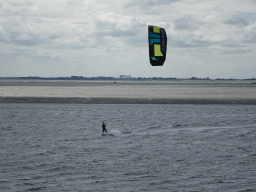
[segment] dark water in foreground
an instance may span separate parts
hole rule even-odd
[[[109,105],[23,104],[0,104],[0,191],[120,191],[240,191],[256,191],[256,106],[244,105]],[[103,121],[107,122],[108,135],[101,135],[101,125]]]

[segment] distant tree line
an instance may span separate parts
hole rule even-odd
[[[256,79],[256,78],[240,79],[231,78],[227,79],[223,78],[210,79],[209,77],[203,78],[192,77],[190,78],[180,78],[170,77],[166,78],[160,77],[132,77],[129,75],[120,75],[120,77],[104,77],[106,76],[92,77],[75,76],[65,77],[41,77],[37,76],[21,77],[0,77],[0,79],[15,79],[34,80],[119,80],[117,79],[124,80],[136,80],[140,81],[153,80],[218,80],[226,81],[241,80],[250,80],[255,81]]]

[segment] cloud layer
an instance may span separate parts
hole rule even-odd
[[[228,0],[224,2],[219,1],[183,0],[124,0],[115,2],[108,0],[46,0],[42,1],[24,0],[10,0],[6,1],[0,0],[0,41],[1,47],[0,59],[2,67],[0,71],[0,76],[14,76],[29,75],[52,76],[70,75],[69,65],[78,68],[72,72],[80,75],[89,76],[105,75],[116,76],[127,73],[137,76],[160,76],[175,76],[179,77],[194,76],[203,76],[208,75],[216,78],[219,73],[217,69],[213,69],[212,63],[222,63],[222,73],[225,77],[233,75],[241,78],[252,77],[252,73],[247,74],[249,69],[255,73],[256,71],[251,62],[255,59],[256,31],[256,3],[252,0],[238,1]],[[168,69],[148,69],[147,28],[149,24],[160,26],[166,28],[168,39],[168,53],[166,65]],[[52,73],[44,69],[34,75],[35,71],[23,65],[30,62],[29,67],[42,69],[42,63],[48,67],[52,66]],[[245,72],[241,71],[238,57],[248,59]],[[200,67],[200,72],[191,73],[188,67],[196,69]],[[23,72],[15,72],[11,71],[15,65]],[[235,74],[229,71],[223,71],[234,67]],[[178,68],[182,67],[185,74],[180,73]],[[19,57],[20,63],[14,60]],[[177,71],[176,75],[169,71]],[[137,70],[133,70],[136,65]]]

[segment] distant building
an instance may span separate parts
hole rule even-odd
[[[120,79],[131,79],[131,75],[120,75]]]

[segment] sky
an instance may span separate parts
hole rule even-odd
[[[192,77],[203,78],[234,78],[239,79],[256,78],[256,0],[141,0],[28,0],[0,0],[0,77],[24,77],[29,76],[52,77],[66,77],[73,76],[96,77],[100,76],[111,77],[118,77],[122,75],[130,75],[134,77],[165,77],[188,78]],[[167,53],[166,60],[163,66],[151,66],[149,61],[148,40],[148,25],[153,25],[165,28],[167,35]]]

